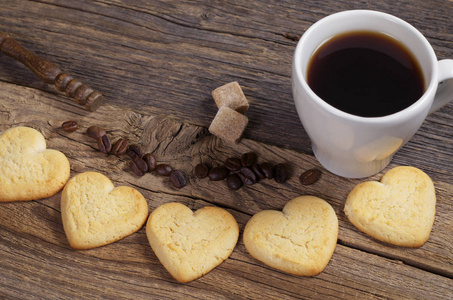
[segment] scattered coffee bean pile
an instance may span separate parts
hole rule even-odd
[[[201,179],[207,177],[212,181],[218,181],[225,180],[228,187],[233,190],[237,190],[244,185],[252,185],[263,179],[273,179],[279,183],[284,183],[289,175],[285,164],[280,163],[273,167],[272,165],[266,162],[261,164],[257,163],[257,155],[253,152],[249,152],[243,154],[240,158],[236,157],[233,157],[226,159],[223,165],[210,168],[207,164],[201,163],[195,166],[194,171],[195,176]]]
[[[86,134],[97,141],[98,148],[102,153],[117,155],[117,156],[125,154],[131,158],[131,161],[129,166],[131,171],[138,176],[144,176],[146,173],[154,171],[156,175],[167,176],[174,187],[181,188],[188,184],[183,172],[174,169],[170,166],[166,164],[157,164],[157,161],[154,155],[150,153],[143,154],[141,148],[137,145],[129,145],[128,139],[120,138],[112,145],[106,131],[98,126],[91,126],[87,129]],[[67,132],[72,132],[78,129],[78,125],[76,121],[67,121],[62,124],[62,129]]]
[[[280,163],[274,166],[267,162],[259,164],[257,161],[258,158],[255,152],[249,152],[243,154],[240,158],[236,157],[231,157],[225,160],[223,165],[210,168],[207,164],[201,163],[195,166],[194,171],[195,176],[200,179],[207,177],[212,181],[220,181],[225,180],[228,187],[233,190],[238,190],[244,185],[252,185],[263,179],[273,179],[278,183],[284,183],[289,176],[287,168],[285,164]],[[120,155],[126,154],[131,160],[129,167],[133,173],[138,176],[143,176],[149,172],[155,172],[156,175],[168,177],[172,185],[177,188],[181,188],[187,185],[187,181],[183,172],[173,169],[169,164],[158,164],[155,156],[151,153],[143,154],[141,148],[137,145],[129,145],[128,139],[120,138],[112,145],[106,131],[98,126],[92,126],[87,129],[86,134],[97,141],[99,151],[107,154]],[[309,169],[300,175],[299,180],[302,185],[310,185],[318,181],[321,175],[321,171],[317,169]],[[67,132],[74,132],[80,127],[76,121],[67,121],[62,124],[62,129]]]

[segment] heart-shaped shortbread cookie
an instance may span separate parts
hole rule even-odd
[[[75,249],[89,249],[105,245],[114,242],[127,236],[139,230],[144,224],[148,215],[148,207],[147,202],[140,192],[130,187],[125,186],[115,187],[108,177],[96,172],[85,172],[75,176],[68,181],[62,192],[61,203],[61,211],[63,227],[71,247]]]
[[[248,222],[244,231],[243,238],[246,249],[253,257],[269,266],[294,275],[313,276],[322,272],[330,260],[336,246],[338,231],[338,220],[334,210],[325,200],[312,196],[302,196],[289,201],[284,207],[282,212],[271,210],[262,211],[254,215]]]
[[[197,279],[207,273],[220,264],[230,256],[238,240],[239,232],[237,223],[233,216],[224,209],[216,207],[204,207],[193,213],[191,209],[180,203],[168,203],[158,207],[151,213],[146,226],[146,233],[150,244],[157,257],[170,274],[177,280],[184,283]]]
[[[358,185],[350,192],[346,201],[344,210],[351,223],[365,233],[379,240],[399,246],[412,247],[421,247],[428,239],[434,222],[436,201],[434,185],[429,176],[415,167],[402,166],[391,169],[382,177],[381,182],[373,181],[365,182]]]
[[[21,201],[36,200],[52,196],[59,192],[68,180],[70,173],[70,167],[69,162],[65,155],[58,151],[50,149],[46,149],[46,142],[44,136],[38,131],[32,128],[19,126],[8,129],[0,135],[0,202],[13,201]]]

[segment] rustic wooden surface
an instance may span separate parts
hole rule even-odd
[[[12,1],[0,0],[0,31],[5,31],[28,48],[59,65],[61,69],[88,83],[107,97],[109,103],[92,114],[40,80],[21,64],[0,54],[0,132],[17,125],[31,126],[44,133],[49,147],[67,154],[71,164],[71,176],[88,170],[104,173],[117,185],[128,185],[136,188],[148,199],[150,211],[163,203],[178,201],[194,209],[209,205],[217,205],[228,209],[238,221],[241,232],[251,216],[264,209],[281,209],[287,201],[298,195],[311,194],[324,198],[333,206],[338,216],[340,229],[338,243],[331,261],[321,274],[309,278],[293,276],[271,269],[250,256],[245,249],[241,237],[230,258],[205,276],[188,284],[178,284],[161,265],[147,242],[144,229],[118,242],[92,250],[75,251],[70,248],[62,228],[60,212],[60,194],[38,201],[0,204],[0,298],[55,298],[206,299],[266,299],[314,298],[365,299],[376,298],[453,299],[453,103],[430,115],[414,138],[398,152],[388,169],[400,165],[412,165],[425,171],[434,180],[437,196],[436,220],[429,241],[419,249],[397,247],[376,241],[357,230],[347,219],[343,212],[344,201],[349,191],[363,179],[344,179],[326,172],[311,154],[310,142],[297,116],[291,94],[291,59],[296,43],[290,35],[300,35],[313,23],[326,15],[346,9],[365,8],[389,12],[414,24],[431,42],[439,58],[453,58],[453,1],[447,1],[272,1]],[[221,182],[214,183],[194,178],[191,170],[200,161],[219,164],[227,157],[250,151],[258,152],[261,161],[286,162],[291,168],[291,178],[284,184],[266,181],[232,192]],[[97,151],[95,142],[83,134],[91,124],[105,127],[113,139],[125,137],[188,175],[189,185],[175,190],[166,179],[150,174],[140,178],[128,171],[128,157],[108,156]],[[249,125],[240,144],[231,145],[211,136],[206,129],[217,110],[209,92],[216,87],[234,80],[238,80],[251,103]],[[311,186],[301,186],[297,178],[303,171],[315,166],[323,170],[321,180]],[[77,120],[82,128],[72,134],[60,130],[61,123],[69,119]],[[365,180],[380,179],[382,173]]]

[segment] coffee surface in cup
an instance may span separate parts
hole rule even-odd
[[[379,117],[393,114],[410,106],[422,96],[425,90],[423,74],[419,64],[413,55],[406,47],[393,37],[378,32],[358,31],[341,34],[333,37],[322,44],[311,57],[307,70],[307,82],[311,89],[323,100],[341,111],[363,117]]]

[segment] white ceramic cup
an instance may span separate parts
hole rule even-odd
[[[395,152],[407,143],[420,127],[428,114],[438,109],[453,99],[453,80],[446,81],[453,78],[453,60],[449,59],[438,61],[432,48],[424,36],[416,29],[406,22],[394,16],[376,11],[362,10],[352,10],[336,13],[324,18],[312,25],[303,35],[297,45],[292,62],[292,83],[293,95],[297,111],[304,127],[311,140],[314,153],[321,164],[329,171],[340,176],[352,178],[359,178],[371,176],[383,170],[391,160]],[[306,82],[307,67],[311,57],[317,48],[324,42],[333,36],[343,33],[357,30],[364,31],[375,31],[391,35],[407,47],[413,54],[420,65],[425,81],[425,91],[421,98],[409,107],[393,114],[381,117],[361,117],[344,112],[326,103],[313,92]]]

